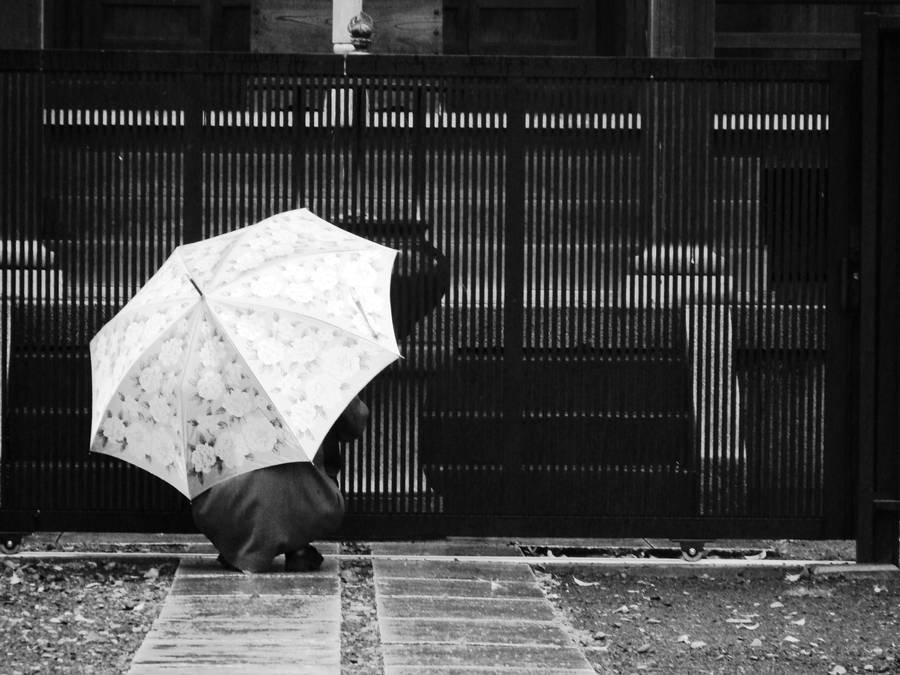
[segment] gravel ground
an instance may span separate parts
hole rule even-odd
[[[900,672],[900,578],[765,576],[708,571],[676,577],[657,576],[649,572],[619,573],[588,566],[541,566],[539,553],[533,565],[548,597],[598,672],[797,673]],[[208,544],[189,539],[175,544],[68,542],[37,538],[23,542],[23,550],[147,552],[155,559],[142,561],[0,559],[0,644],[5,655],[0,673],[124,673],[157,615],[171,583],[178,553],[212,552]],[[344,542],[339,550],[345,555],[340,567],[342,612],[342,671],[359,675],[374,675],[384,671],[368,548],[364,543]],[[767,558],[852,559],[853,542],[781,542],[717,542],[718,546],[745,551],[766,551]],[[635,557],[655,555],[622,547],[605,555]],[[566,547],[545,547],[544,555],[565,554]]]
[[[383,672],[383,664],[374,588],[372,561],[364,559],[343,559],[340,567],[342,611],[341,640],[341,673],[351,673],[355,675],[378,675]],[[349,553],[346,543],[342,552]],[[357,550],[352,553],[363,553]]]
[[[680,577],[658,577],[648,573],[604,572],[598,568],[549,566],[536,570],[546,592],[598,673],[662,672],[667,673],[797,673],[900,672],[900,580],[896,577],[866,578],[855,576],[816,577],[787,574],[782,579],[713,571]]]
[[[176,564],[170,560],[131,563],[84,560],[64,561],[42,561],[7,558],[0,563],[0,648],[4,657],[0,671],[11,675],[29,673],[126,673],[132,658],[159,612],[171,584]]]

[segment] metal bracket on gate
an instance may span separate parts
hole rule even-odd
[[[860,275],[858,259],[858,255],[850,256],[841,258],[841,308],[846,311],[857,310],[860,305]]]

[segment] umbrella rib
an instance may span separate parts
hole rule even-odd
[[[250,302],[237,301],[230,299],[224,299],[214,295],[212,299],[218,302],[240,308],[244,308],[257,309],[261,307],[274,311],[281,311],[290,313],[326,327],[342,331],[379,348],[399,355],[399,349],[392,349],[376,341],[361,335],[347,328],[331,322],[312,316],[308,314],[304,314],[288,307],[272,305],[262,301]],[[396,344],[396,337],[393,342]]]
[[[211,277],[208,286],[209,289],[214,289],[222,273],[224,263],[227,258],[235,249],[248,235],[248,228],[234,239],[227,247],[221,255],[216,268]]]
[[[242,362],[247,371],[253,379],[254,383],[260,392],[266,392],[267,390],[262,384],[259,378],[235,344],[230,335],[213,311],[207,303],[206,307],[209,318],[214,323],[224,339],[228,342],[234,352]],[[288,419],[276,403],[272,396],[267,394],[268,398],[284,428],[303,453],[312,461],[314,457],[310,457],[305,445],[301,442],[288,423]]]

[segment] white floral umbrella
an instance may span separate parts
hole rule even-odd
[[[354,396],[380,371],[400,356],[393,330],[389,298],[391,273],[396,251],[346,232],[304,209],[282,213],[245,228],[193,244],[179,246],[157,272],[91,342],[93,396],[91,450],[124,459],[169,482],[189,498],[230,477],[259,468],[289,462],[312,460],[328,430]]]

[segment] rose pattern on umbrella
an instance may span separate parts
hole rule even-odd
[[[157,366],[160,370],[160,388],[162,384],[162,373],[174,374],[183,349],[183,337],[188,331],[188,320],[186,316],[192,302],[184,302],[165,307],[140,307],[120,314],[112,321],[104,326],[91,343],[91,357],[94,374],[92,380],[94,405],[92,419],[92,429],[97,429],[103,410],[136,362],[156,341],[159,350]],[[172,337],[159,339],[161,333],[177,322]],[[132,408],[129,401],[125,408]]]
[[[93,391],[92,450],[120,457],[165,479],[189,498],[236,474],[284,462],[312,460],[322,439],[350,400],[376,374],[399,356],[389,307],[390,273],[397,252],[339,229],[303,209],[280,214],[244,229],[179,247],[123,309],[91,341]]]
[[[260,467],[286,461],[299,461],[307,456],[285,428],[273,404],[234,347],[204,306],[200,311],[190,358],[186,366],[182,392],[185,411],[185,433],[188,481],[193,491],[212,485],[240,472],[249,465]]]
[[[210,300],[210,307],[239,352],[245,356],[247,365],[265,391],[270,395],[272,402],[300,445],[314,455],[317,448],[311,446],[312,439],[327,432],[336,417],[365,383],[391,359],[373,342],[348,335],[344,330],[289,311],[240,307]]]
[[[220,264],[230,247],[234,246],[243,234],[242,232],[229,232],[197,243],[181,245],[178,250],[187,274],[202,288],[206,288],[218,271]]]
[[[322,321],[362,335],[367,335],[377,341],[383,336],[389,335],[392,327],[389,305],[382,299],[390,295],[390,274],[379,276],[376,270],[380,253],[350,251],[309,256],[303,261],[314,269],[314,273],[301,275],[291,273],[292,267],[288,261],[277,263],[242,277],[216,290],[216,297],[224,299],[252,299],[261,304],[276,308],[294,308]],[[255,336],[245,335],[252,340]]]
[[[92,342],[92,359],[108,368],[110,363],[119,362],[122,353],[136,352],[131,367],[122,378],[96,424],[98,430],[93,439],[93,450],[122,457],[173,483],[184,483],[185,465],[181,451],[182,421],[177,404],[177,390],[178,374],[186,363],[192,321],[187,317],[153,314],[149,317],[139,312],[134,312],[103,333],[103,339]],[[172,324],[165,330],[156,332],[157,339],[143,348],[126,342],[126,336],[134,336],[133,326],[146,326],[151,319],[157,325]]]
[[[360,248],[361,239],[336,227],[305,210],[299,210],[275,215],[256,224],[251,237],[250,232],[225,251],[214,278],[230,278],[243,272],[295,254],[299,250],[306,252],[326,251],[341,247]]]

